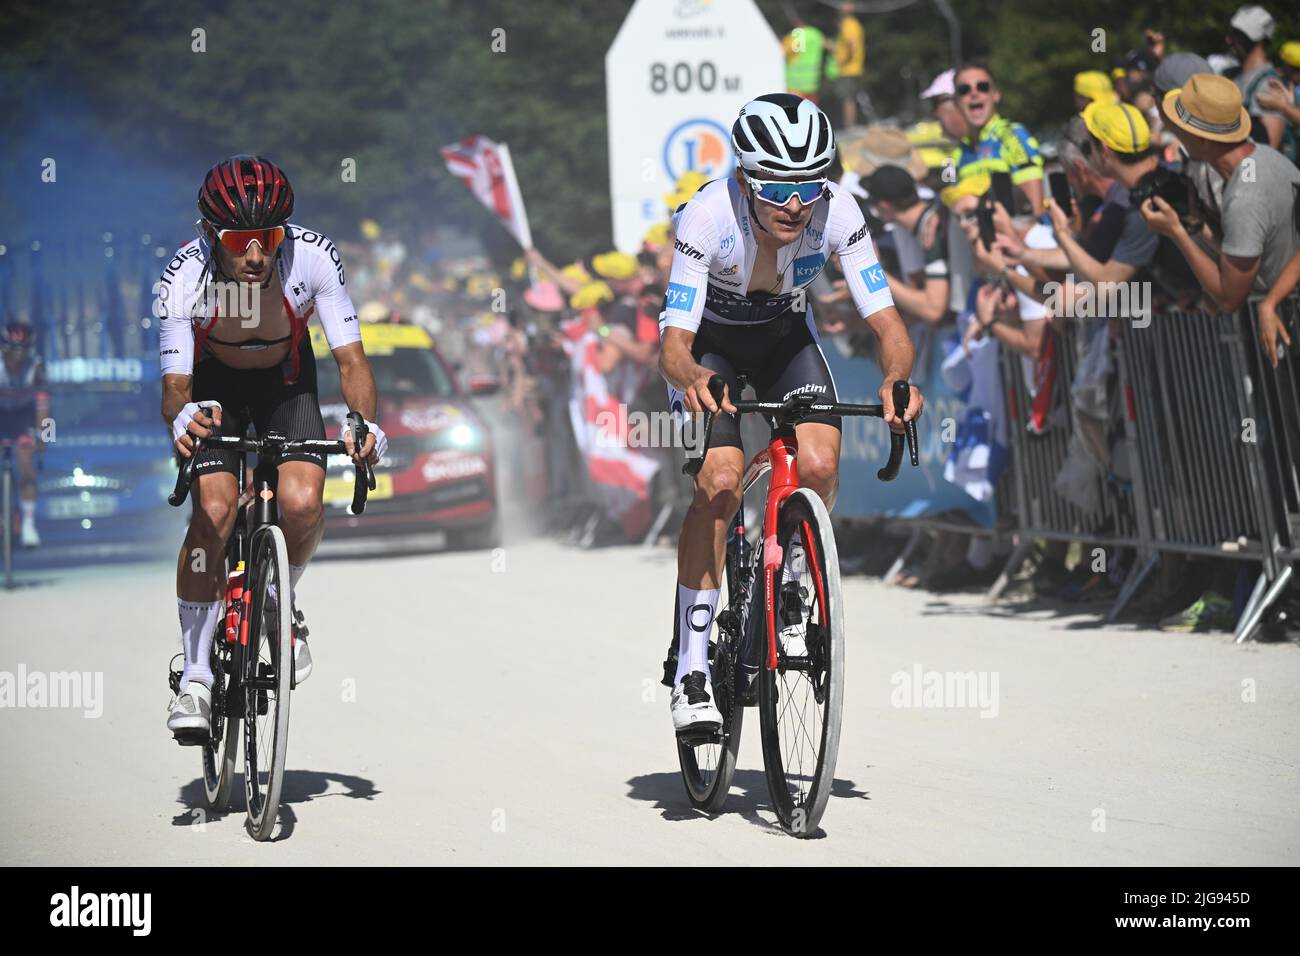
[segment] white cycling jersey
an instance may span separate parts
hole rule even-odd
[[[0,411],[11,413],[21,410],[36,403],[40,394],[44,392],[46,384],[45,368],[42,358],[33,351],[27,355],[16,371],[11,372],[7,362],[0,360]]]
[[[326,235],[289,223],[276,262],[291,330],[290,359],[296,379],[298,347],[311,316],[317,314],[331,350],[361,340],[356,311],[346,289],[344,268],[336,247]],[[205,239],[197,238],[183,245],[165,268],[157,290],[165,309],[160,326],[160,361],[162,374],[192,375],[196,352],[216,323],[217,316],[206,293],[213,279],[212,270],[205,268],[212,254]],[[257,340],[250,347],[264,347],[267,343]]]
[[[778,250],[777,270],[782,276],[781,291],[768,297],[750,298],[746,293],[758,251],[747,195],[733,177],[708,182],[674,214],[675,249],[661,326],[697,331],[703,318],[730,326],[768,322],[787,312],[822,270],[828,256],[839,253],[841,267],[860,315],[864,318],[894,303],[860,208],[848,192],[831,183],[827,188],[831,197],[816,200],[812,216],[800,239]]]

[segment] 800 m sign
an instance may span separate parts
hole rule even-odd
[[[678,62],[670,66],[662,62],[650,63],[650,91],[657,95],[665,94],[671,89],[678,93],[688,93],[694,90],[707,93],[712,92],[718,87],[718,72],[715,64],[708,60],[694,66],[686,62]],[[728,92],[736,92],[740,87],[740,76],[732,76],[722,77],[722,88]]]

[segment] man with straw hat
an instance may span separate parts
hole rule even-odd
[[[1250,139],[1251,120],[1242,102],[1241,92],[1231,80],[1211,74],[1193,74],[1182,89],[1171,90],[1164,98],[1163,111],[1171,128],[1191,158],[1208,162],[1225,180],[1222,202],[1223,241],[1217,263],[1193,240],[1168,204],[1154,196],[1140,210],[1151,229],[1170,238],[1187,260],[1203,288],[1223,312],[1238,309],[1252,291],[1265,293],[1300,247],[1297,219],[1300,214],[1300,170],[1274,149]]]

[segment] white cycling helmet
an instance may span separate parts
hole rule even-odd
[[[824,173],[834,160],[836,147],[830,123],[825,113],[809,100],[790,93],[775,93],[757,97],[744,106],[732,128],[732,143],[740,166],[748,172],[761,175],[818,177]]]

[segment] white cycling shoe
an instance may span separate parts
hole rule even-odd
[[[697,732],[716,732],[722,726],[722,716],[715,703],[711,680],[701,671],[694,671],[687,674],[674,686],[670,700],[671,712],[675,730],[678,734]]]
[[[176,697],[172,704],[166,726],[179,738],[189,738],[188,742],[196,742],[210,734],[211,696],[210,688],[196,681],[189,681],[180,695]]]
[[[808,609],[803,607],[804,594],[800,588],[788,584],[782,588],[782,618],[787,622],[780,632],[779,641],[782,653],[787,657],[806,657],[808,653],[806,638]]]
[[[292,642],[294,666],[294,682],[295,686],[303,683],[312,673],[312,657],[306,638],[309,633],[303,612],[295,607],[291,607]],[[278,609],[278,595],[273,582],[268,588],[268,608],[273,611]]]
[[[306,627],[302,612],[294,608],[293,613],[293,643],[294,673],[295,686],[303,683],[310,675],[312,671],[312,657],[306,638],[308,631]]]
[[[25,548],[34,548],[39,547],[41,540],[34,523],[23,523],[21,528],[20,539],[21,546]]]

